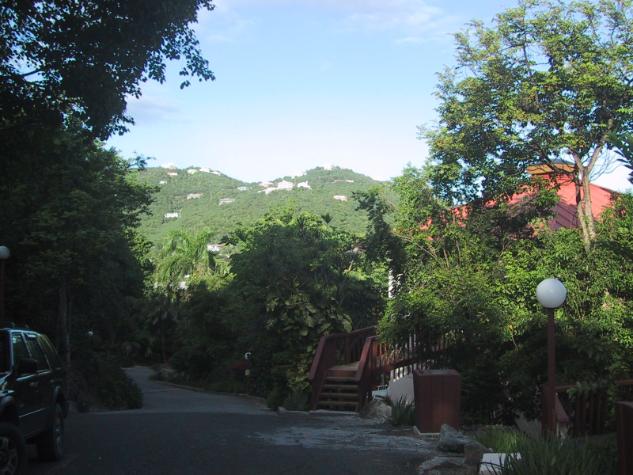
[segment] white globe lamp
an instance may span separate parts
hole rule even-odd
[[[560,307],[565,301],[567,294],[567,290],[563,284],[556,278],[547,278],[539,283],[536,290],[536,295],[537,299],[542,306],[549,309],[554,309]]]

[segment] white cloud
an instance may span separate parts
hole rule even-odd
[[[220,0],[215,2],[215,7],[212,11],[204,10],[199,14],[198,23],[195,28],[196,33],[202,42],[213,43],[227,43],[235,41],[241,37],[249,31],[250,27],[254,24],[254,20],[243,15],[239,9],[240,3],[228,0]]]
[[[127,97],[127,113],[133,117],[138,122],[153,122],[168,119],[172,119],[180,114],[180,108],[173,102],[163,96],[156,96],[151,93],[145,92],[150,87],[146,87],[141,98]]]
[[[408,44],[445,38],[462,24],[464,19],[448,12],[427,0],[217,0],[216,10],[210,14],[225,17],[227,31],[221,30],[208,38],[213,38],[217,41],[227,41],[248,29],[252,21],[243,17],[241,12],[252,11],[258,8],[291,7],[302,6],[332,11],[341,18],[342,27],[346,30],[372,32],[390,32],[395,34],[394,41],[399,44]]]

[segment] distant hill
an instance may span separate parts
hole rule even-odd
[[[140,231],[154,244],[162,243],[170,231],[184,228],[190,230],[209,228],[217,239],[236,228],[240,224],[250,224],[274,208],[286,205],[320,215],[329,214],[335,227],[359,234],[365,232],[367,221],[365,213],[356,210],[356,203],[351,196],[354,191],[365,191],[371,187],[385,184],[348,169],[334,167],[326,169],[319,167],[308,171],[300,177],[283,177],[270,182],[246,183],[207,168],[190,168],[184,169],[148,168],[138,172],[139,181],[158,187],[151,209],[151,215],[144,218]]]

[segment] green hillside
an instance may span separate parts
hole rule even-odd
[[[270,183],[246,183],[232,178],[213,170],[202,168],[175,169],[149,168],[138,172],[138,178],[143,182],[158,188],[151,209],[152,213],[142,221],[141,232],[155,244],[161,243],[170,231],[183,228],[194,231],[205,227],[210,229],[218,239],[239,225],[252,223],[273,208],[287,205],[321,215],[330,214],[333,226],[356,233],[364,233],[367,222],[365,213],[356,211],[356,203],[351,196],[354,191],[364,191],[373,186],[385,184],[351,170],[335,167],[328,169],[318,167],[299,177],[286,177],[277,179]]]

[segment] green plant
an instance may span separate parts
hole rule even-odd
[[[137,384],[129,378],[121,368],[118,359],[93,352],[84,354],[81,360],[74,360],[73,365],[73,372],[74,396],[81,410],[88,410],[91,404],[101,405],[109,409],[136,409],[143,406],[143,394]]]
[[[266,403],[269,408],[275,410],[280,406],[283,405],[285,392],[282,388],[278,386],[274,386],[268,394],[266,398]]]
[[[307,393],[303,392],[291,392],[285,399],[283,403],[283,407],[288,410],[306,411],[308,408],[309,397]]]
[[[544,438],[534,439],[524,437],[519,442],[515,453],[519,453],[520,457],[509,456],[503,465],[495,469],[496,474],[505,475],[607,475],[616,473],[616,458],[614,450],[606,450],[604,446],[599,446],[588,440]]]
[[[502,453],[512,453],[517,452],[519,444],[521,443],[526,436],[515,429],[509,427],[499,426],[490,426],[477,432],[476,437],[475,435],[476,440],[486,447],[491,449],[495,452]]]
[[[386,398],[387,404],[391,406],[392,410],[390,421],[394,426],[411,426],[415,425],[415,406],[413,402],[409,402],[403,395],[395,402],[388,398]]]

